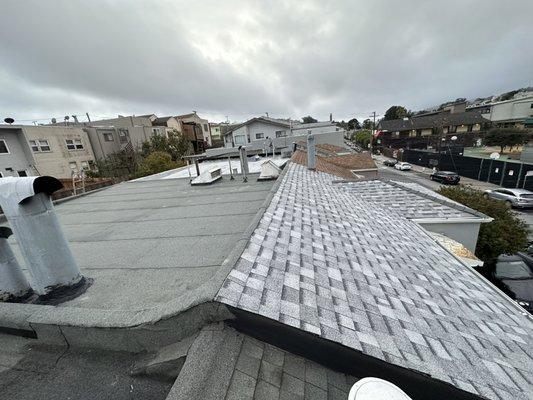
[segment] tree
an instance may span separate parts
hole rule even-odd
[[[312,117],[308,115],[308,116],[302,118],[302,122],[305,124],[311,123],[315,123],[319,121],[317,120]]]
[[[144,176],[154,174],[176,168],[177,167],[177,163],[173,161],[171,156],[169,153],[161,151],[154,151],[145,158],[142,163],[139,171],[137,176]]]
[[[493,262],[500,254],[513,253],[523,250],[526,246],[528,238],[528,226],[516,216],[515,212],[511,209],[503,202],[489,198],[482,192],[469,187],[456,186],[458,187],[442,187],[438,192],[442,195],[480,212],[494,219],[492,222],[481,224],[478,240],[475,253],[478,258],[485,262]]]
[[[357,119],[355,118],[353,118],[348,121],[347,126],[348,130],[352,130],[361,129],[361,125]]]
[[[370,130],[374,129],[374,125],[372,120],[368,119],[363,120],[362,129]]]
[[[145,157],[156,151],[169,153],[173,161],[178,161],[185,155],[192,153],[192,145],[186,136],[174,129],[168,134],[168,138],[162,135],[154,135],[147,141],[143,142],[142,147],[142,152]]]
[[[369,130],[360,130],[356,132],[355,131],[354,139],[355,137],[355,142],[359,145],[364,149],[368,149],[372,136],[372,132]]]
[[[513,128],[492,128],[483,139],[484,144],[490,146],[500,146],[500,152],[503,153],[505,147],[510,147],[511,150],[513,146],[516,146],[527,143],[530,138],[531,138],[531,134],[524,130]]]
[[[405,107],[401,106],[391,106],[386,112],[384,118],[384,120],[390,120],[399,119],[410,116],[412,113],[408,111]]]

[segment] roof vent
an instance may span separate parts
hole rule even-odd
[[[32,277],[31,281],[35,292],[40,295],[47,295],[58,289],[74,286],[81,282],[83,278],[69,247],[54,209],[50,195],[63,186],[60,181],[52,177],[8,177],[0,180],[0,204],[10,225],[17,239],[22,254]]]
[[[32,291],[28,282],[22,271],[22,270],[13,253],[7,239],[11,236],[12,232],[10,228],[6,227],[0,227],[0,301],[15,301],[28,297]]]
[[[313,170],[317,169],[316,168],[316,150],[315,137],[312,133],[307,136],[307,151],[308,165],[308,169]]]

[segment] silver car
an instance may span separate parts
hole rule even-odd
[[[485,192],[485,196],[495,199],[504,201],[510,206],[516,208],[526,208],[533,207],[533,192],[523,189],[497,188],[499,189],[487,190]]]

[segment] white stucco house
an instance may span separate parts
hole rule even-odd
[[[225,133],[224,140],[225,147],[236,147],[244,145],[250,145],[253,147],[260,147],[271,144],[276,147],[287,147],[294,141],[296,137],[305,136],[310,133],[319,134],[334,134],[335,137],[341,133],[341,139],[344,131],[329,121],[305,124],[298,121],[271,118],[267,117],[255,117],[241,124],[235,126],[230,130]],[[332,139],[336,143],[336,139]]]

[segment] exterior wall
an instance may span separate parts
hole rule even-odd
[[[88,137],[87,133],[80,127],[50,126],[24,126],[24,130],[27,141],[34,140],[47,140],[50,147],[50,151],[44,152],[33,152],[33,156],[35,160],[35,167],[39,175],[49,175],[58,178],[70,178],[72,171],[77,172],[81,171],[83,162],[88,167],[95,159],[91,144]],[[67,139],[78,139],[82,141],[83,149],[68,150],[66,142]],[[73,168],[72,163],[76,163],[76,168]]]
[[[302,124],[292,128],[293,135],[298,135],[307,134],[307,130],[311,130],[313,134],[320,133],[328,133],[332,132],[339,131],[342,129],[332,124],[333,125],[331,125],[319,127],[308,127],[304,126],[307,124]]]
[[[510,100],[505,102],[497,103],[491,105],[490,115],[487,117],[492,121],[496,122],[500,121],[515,120],[521,120],[533,116],[533,108],[531,108],[533,103],[533,96],[519,99]]]
[[[277,125],[265,123],[265,122],[255,121],[247,125],[248,129],[249,141],[252,142],[258,140],[276,139],[276,131],[285,131],[286,136],[290,136],[290,131],[289,127],[285,127]],[[259,139],[255,137],[256,135],[262,133],[264,137]]]
[[[210,125],[208,120],[200,118],[197,114],[192,114],[192,115],[182,118],[177,117],[179,120],[185,123],[189,122],[193,122],[201,126],[203,137],[203,139],[207,142],[208,146],[212,145]]]
[[[89,126],[107,126],[122,127],[145,126],[152,126],[152,117],[140,116],[125,116],[123,117],[119,117],[111,119],[101,120],[91,122],[86,124]]]
[[[475,252],[480,226],[480,222],[451,223],[418,223],[429,231],[442,234],[464,245],[468,249],[473,252]]]
[[[211,131],[211,136],[213,140],[217,140],[221,139],[221,130],[219,125],[212,124],[210,125]]]
[[[17,171],[25,171],[29,177],[37,174],[33,167],[34,161],[21,128],[4,128],[3,125],[0,129],[0,139],[4,140],[8,148],[9,154],[0,154],[0,172],[3,177],[12,176],[18,176]],[[8,168],[13,170],[11,171],[7,170]]]
[[[282,126],[259,121],[255,121],[246,125],[239,127],[225,137],[225,147],[237,147],[243,144],[252,144],[254,148],[262,148],[269,147],[271,142],[273,146],[277,148],[290,146],[295,141],[306,140],[309,130],[314,134],[320,135],[335,142],[316,142],[319,143],[329,143],[343,146],[343,142],[344,130],[334,126],[323,126],[313,127],[312,124],[304,129],[300,128],[296,129]],[[284,137],[276,138],[276,132],[285,130],[286,136]],[[255,138],[260,132],[265,137],[261,139]],[[246,143],[239,139],[246,137]]]
[[[84,129],[87,133],[96,159],[103,159],[114,153],[121,151],[130,142],[135,149],[141,148],[143,142],[148,140],[155,134],[166,134],[167,128],[165,127],[138,126],[122,128],[118,128],[113,126],[91,126]],[[120,133],[126,132],[128,139],[124,140]],[[106,140],[106,136],[113,139],[114,140]]]

